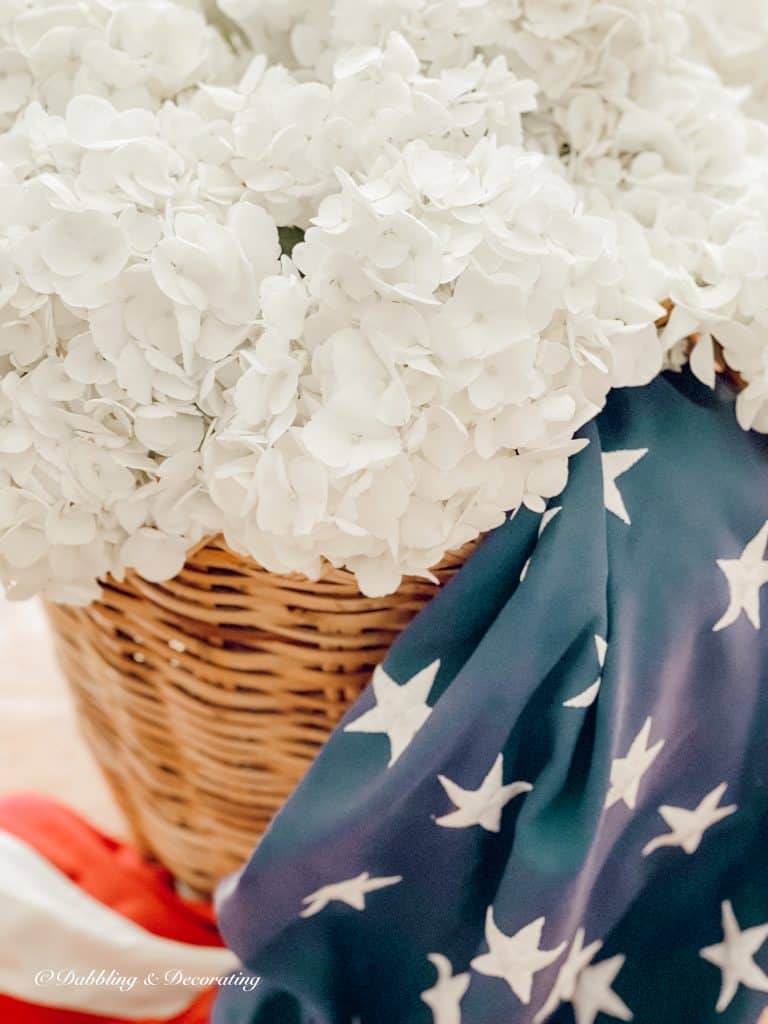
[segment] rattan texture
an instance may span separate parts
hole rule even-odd
[[[336,724],[369,681],[371,672],[412,617],[435,595],[435,583],[407,578],[395,594],[380,599],[362,596],[351,573],[329,567],[320,581],[271,573],[214,537],[192,553],[180,575],[160,585],[130,573],[124,582],[105,581],[101,599],[85,608],[48,604],[60,662],[73,692],[82,728],[142,849],[166,865],[180,882],[197,893],[209,893],[218,880],[243,864],[274,815],[302,777]],[[475,545],[469,545],[446,558],[434,572],[442,584],[455,573]]]

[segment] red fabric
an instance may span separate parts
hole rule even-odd
[[[219,946],[223,944],[214,923],[213,909],[209,903],[183,900],[174,892],[171,875],[164,868],[146,862],[136,850],[101,833],[72,811],[48,798],[32,794],[0,798],[0,829],[24,841],[89,895],[152,933],[165,938],[195,945]],[[125,1020],[34,1005],[0,995],[0,1020],[5,1024],[125,1024]],[[208,1024],[215,990],[206,991],[185,1013],[172,1019],[144,1021],[140,1024]]]
[[[116,1018],[87,1014],[31,1004],[0,995],[0,1020],[5,1024],[132,1024],[123,1018]],[[141,1021],[136,1024],[209,1024],[215,991],[210,990],[205,993],[186,1011],[179,1016],[161,1021],[155,1019]]]

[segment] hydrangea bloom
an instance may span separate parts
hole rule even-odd
[[[156,110],[161,104],[206,81],[214,81],[231,73],[232,56],[221,35],[209,26],[198,4],[163,0],[90,0],[86,4],[61,0],[3,0],[0,19],[0,129],[9,127],[29,102],[37,101],[53,113],[62,113],[71,97],[84,94],[108,98],[119,108],[140,107]]]
[[[558,158],[587,206],[610,216],[624,210],[644,235],[657,277],[655,298],[672,300],[679,309],[663,336],[669,366],[687,359],[690,335],[702,336],[692,367],[706,382],[713,380],[715,340],[749,385],[737,404],[741,424],[768,430],[768,371],[763,365],[766,307],[763,299],[764,253],[768,245],[765,168],[768,157],[766,67],[768,24],[760,4],[683,0],[455,0],[437,5],[427,0],[325,0],[276,5],[247,0],[223,0],[234,17],[277,58],[314,78],[327,79],[339,63],[383,45],[392,30],[402,33],[430,75],[451,75],[478,56],[503,56],[513,73],[533,81],[538,89],[536,109],[523,114],[525,144]]]
[[[319,574],[324,560],[351,568],[369,595],[394,591],[404,573],[427,575],[443,554],[495,525],[522,503],[538,509],[564,486],[577,429],[599,410],[610,387],[641,384],[688,357],[702,379],[713,381],[716,344],[748,383],[737,407],[742,424],[768,430],[766,132],[759,97],[731,87],[727,61],[715,47],[707,18],[718,0],[695,6],[685,0],[450,0],[227,0],[185,3],[168,0],[11,0],[0,15],[0,450],[0,577],[11,594],[83,602],[97,594],[97,577],[134,567],[152,580],[176,574],[190,546],[215,531],[272,570]],[[768,44],[762,26],[746,20],[733,45],[752,55]]]

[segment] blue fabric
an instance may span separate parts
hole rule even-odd
[[[755,1024],[768,998],[768,896],[766,845],[768,838],[768,590],[762,584],[768,481],[766,439],[739,430],[727,387],[710,392],[685,375],[669,375],[642,389],[613,392],[604,412],[582,432],[590,444],[572,460],[569,484],[546,519],[525,509],[496,531],[396,642],[383,668],[401,686],[440,659],[427,702],[433,710],[392,765],[388,735],[347,729],[378,705],[372,686],[360,697],[274,823],[220,908],[222,935],[262,982],[252,994],[224,989],[215,1006],[214,1024],[533,1024],[601,1024],[633,1015],[638,1024]],[[457,805],[439,776],[469,791],[478,789],[502,753],[504,784],[527,782],[533,788],[503,797],[498,832],[491,807],[481,823],[456,827]],[[364,910],[342,899],[306,899],[326,886],[364,874],[384,882],[364,894]],[[709,796],[694,825],[722,812],[702,833],[692,852],[697,830],[673,829],[658,808],[694,810]],[[733,590],[721,560],[737,563],[753,538],[750,587]],[[634,452],[615,484],[619,497],[604,485],[604,454]],[[758,629],[743,606],[751,589],[763,627]],[[580,965],[578,949],[604,943]]]

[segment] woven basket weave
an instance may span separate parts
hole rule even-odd
[[[83,730],[142,848],[169,867],[178,880],[199,893],[209,892],[220,877],[241,866],[278,808],[295,787],[336,724],[367,683],[372,669],[381,662],[394,639],[435,593],[434,583],[407,578],[397,593],[385,598],[364,598],[349,571],[330,569],[319,582],[267,572],[251,560],[232,553],[220,538],[193,551],[179,576],[164,584],[149,583],[133,573],[123,582],[106,581],[101,599],[86,608],[48,605],[59,657],[74,695]],[[468,545],[443,561],[435,573],[442,583],[455,573],[475,545]]]

